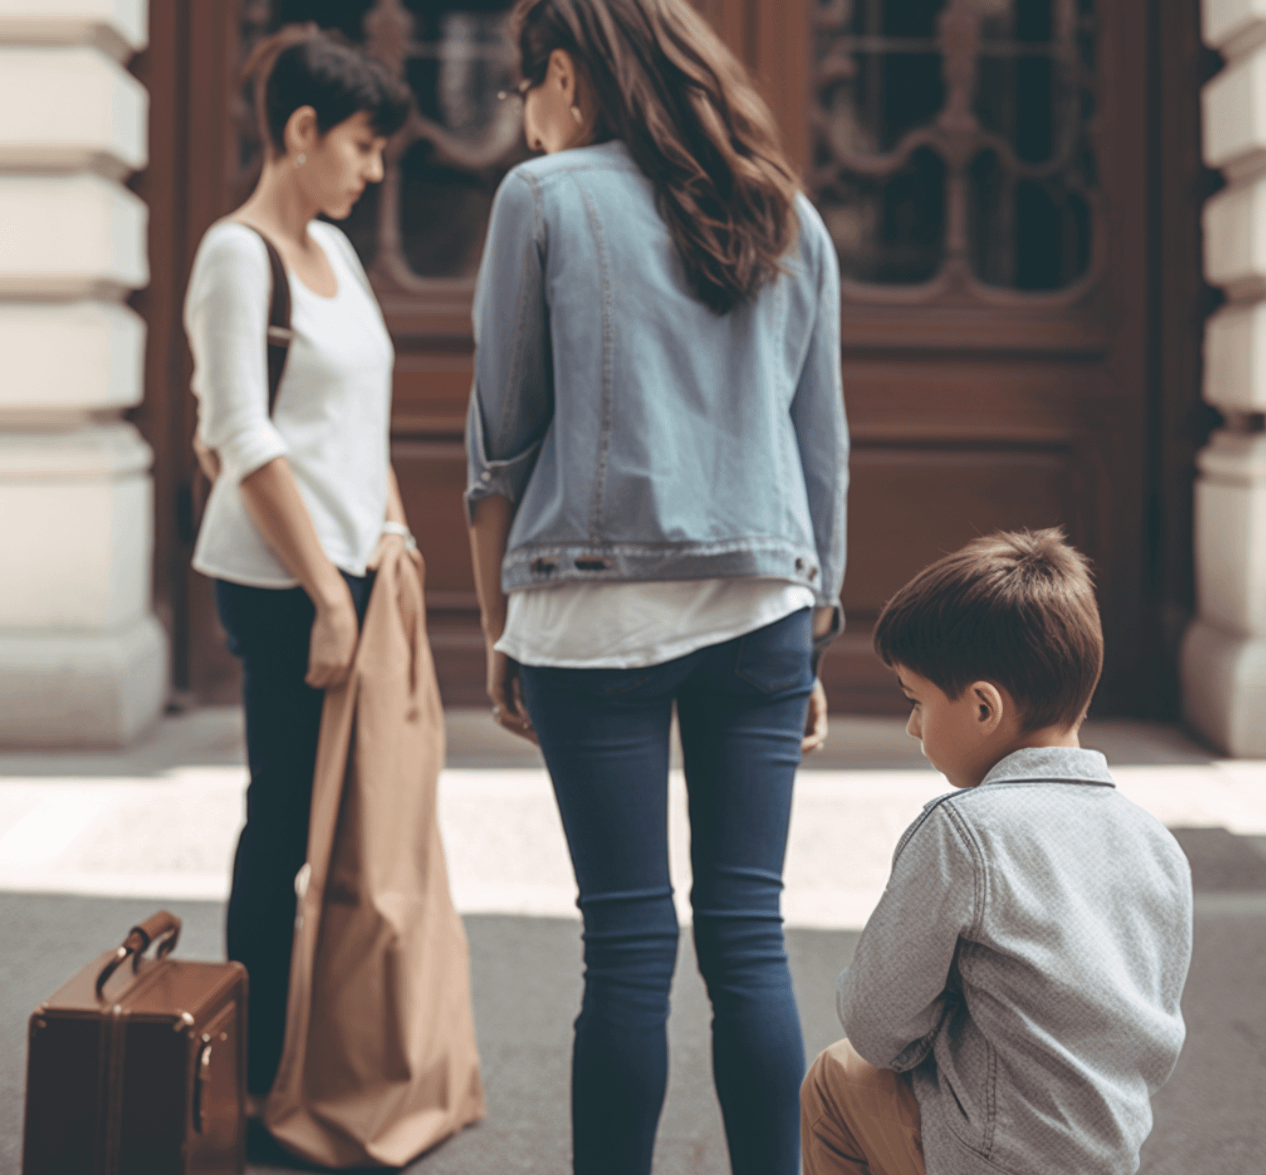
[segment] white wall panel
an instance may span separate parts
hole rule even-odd
[[[123,175],[146,166],[148,97],[144,88],[119,63],[86,46],[54,47],[0,46],[0,166],[31,171],[90,169]]]
[[[70,43],[93,44],[110,52],[121,59],[144,48],[148,42],[148,0],[0,0],[0,41],[29,44]]]
[[[0,353],[4,358],[4,375],[0,382],[0,418],[18,418],[25,423],[65,419],[67,413],[82,414],[137,405],[143,396],[145,324],[135,312],[122,304],[86,300],[73,302],[0,303]]]
[[[117,296],[148,283],[146,230],[148,214],[145,204],[130,191],[97,175],[50,176],[11,174],[0,175],[0,298]]]

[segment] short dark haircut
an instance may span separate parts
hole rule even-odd
[[[256,46],[245,68],[245,77],[254,79],[256,112],[265,144],[278,154],[285,154],[284,128],[294,111],[308,105],[316,111],[318,131],[323,134],[361,111],[368,112],[370,124],[377,134],[389,137],[403,125],[409,113],[410,94],[406,86],[381,63],[335,34],[311,24],[285,27]]]
[[[1074,726],[1083,718],[1102,672],[1103,638],[1089,561],[1067,543],[1059,528],[1028,532],[999,532],[978,539],[925,568],[886,603],[874,631],[874,649],[888,667],[907,666],[956,700],[973,681],[986,680],[1005,689],[1017,704],[1025,733],[1051,726]]]

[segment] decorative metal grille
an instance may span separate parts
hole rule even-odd
[[[381,291],[407,293],[433,288],[437,280],[470,278],[477,270],[493,195],[506,170],[528,155],[523,140],[520,104],[497,102],[497,93],[512,83],[516,58],[505,27],[512,0],[247,0],[243,8],[241,45],[244,59],[261,38],[285,24],[309,21],[336,30],[368,50],[408,83],[415,99],[408,121],[389,146],[383,183],[368,190],[344,226]],[[248,96],[244,91],[237,114],[244,188],[257,172],[260,147]]]
[[[1017,292],[1074,297],[1094,279],[1098,198],[1094,152],[1095,27],[1092,0],[817,0],[814,16],[815,94],[810,185],[837,247],[850,296],[869,300],[976,301],[1014,300]]]

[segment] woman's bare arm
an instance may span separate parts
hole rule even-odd
[[[389,465],[388,472],[387,500],[383,524],[394,523],[408,528],[408,524],[394,468]],[[394,533],[384,532],[380,536],[367,565],[369,570],[377,572],[389,550],[396,545],[403,551],[405,544],[404,536]]]
[[[389,466],[388,471],[387,504],[385,516],[386,521],[407,525],[407,521],[394,466]]]
[[[501,570],[514,513],[511,503],[504,496],[494,495],[477,502],[474,508],[474,521],[469,529],[475,584],[485,636],[495,643],[503,633],[506,617],[506,598],[501,585]]]
[[[801,746],[802,754],[809,754],[825,745],[828,733],[828,703],[824,688],[820,680],[816,680],[810,699],[805,731]],[[822,637],[830,632],[834,621],[835,607],[827,606],[814,609],[812,630],[814,639]]]
[[[309,668],[305,680],[312,688],[325,689],[345,680],[355,653],[358,636],[358,622],[349,589],[341,574],[324,552],[287,460],[279,456],[244,478],[239,487],[247,511],[263,537],[290,573],[298,579],[316,608],[310,648]]]
[[[496,720],[508,730],[535,741],[535,735],[521,696],[519,679],[513,664],[506,655],[495,650],[494,646],[503,633],[506,621],[507,601],[501,585],[501,570],[514,513],[513,505],[503,495],[494,495],[477,501],[474,508],[474,521],[469,530],[476,591],[479,602],[487,656],[487,687]]]

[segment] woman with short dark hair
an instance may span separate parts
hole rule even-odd
[[[265,155],[260,182],[244,205],[209,229],[199,247],[186,297],[186,326],[195,362],[193,385],[199,409],[196,449],[212,484],[192,564],[215,581],[216,604],[232,652],[241,659],[250,783],[227,913],[228,957],[245,963],[251,979],[248,1091],[257,1099],[272,1086],[283,1042],[295,904],[295,879],[305,860],[311,792],[324,690],[344,680],[351,666],[377,560],[387,544],[411,541],[387,449],[394,348],[363,269],[346,235],[317,217],[346,218],[367,184],[381,181],[383,147],[408,114],[408,92],[378,63],[329,35],[310,27],[283,31],[262,44],[251,63]],[[270,245],[279,257],[290,302],[290,336],[274,404],[270,403],[269,322],[273,296]]]
[[[804,1074],[803,1039],[786,959],[779,905],[793,782],[800,755],[826,738],[825,696],[815,679],[816,657],[839,628],[838,600],[844,569],[847,440],[840,374],[838,263],[830,240],[780,148],[773,119],[742,68],[685,0],[520,0],[516,10],[527,143],[546,154],[514,169],[497,192],[475,300],[476,371],[467,429],[472,550],[488,651],[488,686],[496,720],[542,745],[577,877],[585,937],[585,993],[575,1032],[572,1102],[575,1171],[590,1175],[647,1175],[667,1078],[666,1018],[679,932],[668,868],[667,799],[670,719],[677,708],[690,803],[694,944],[713,1007],[713,1070],[735,1173],[796,1175],[799,1161],[799,1086]]]

